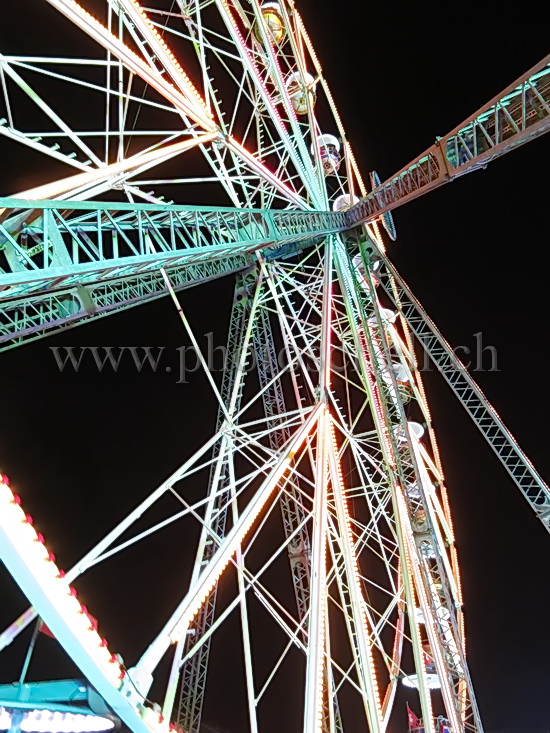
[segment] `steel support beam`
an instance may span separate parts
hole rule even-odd
[[[212,625],[215,616],[217,589],[215,585],[189,628],[193,633],[187,636],[184,649],[185,658],[191,651],[192,655],[181,667],[181,684],[177,719],[186,733],[198,733],[200,728],[211,639],[202,642],[193,655],[193,649]],[[225,364],[221,388],[222,399],[230,417],[240,411],[244,381],[239,365],[246,362],[250,343],[247,333],[253,330],[253,323],[249,324],[250,318],[256,319],[251,310],[253,291],[256,285],[257,273],[253,271],[248,277],[242,276],[237,278],[229,327]],[[214,461],[211,467],[209,493],[214,499],[208,504],[193,575],[194,579],[202,572],[212,559],[218,546],[214,538],[222,538],[225,534],[227,515],[231,505],[230,499],[231,481],[230,463],[233,459],[227,438],[214,444]],[[226,422],[224,412],[219,408],[216,431],[220,431]]]
[[[484,168],[493,160],[548,131],[550,127],[550,54],[542,60],[471,116],[446,135],[439,139],[427,150],[389,179],[385,181],[347,212],[347,222],[350,227],[379,219],[383,214],[467,173]]]
[[[244,255],[266,250],[265,257],[286,256],[344,226],[345,214],[332,212],[311,212],[140,204],[114,204],[48,201],[32,202],[10,199],[0,199],[0,207],[13,212],[13,216],[0,222],[0,268],[0,293],[3,299],[21,297],[79,285],[87,285],[169,267],[201,264],[240,254]]]
[[[24,343],[104,317],[159,298],[167,294],[166,283],[159,269],[149,272],[87,286],[82,286],[54,291],[43,295],[35,295],[20,299],[0,300],[0,351],[4,351]],[[203,264],[165,268],[174,290],[179,291],[227,275],[236,273],[253,265],[253,257],[248,255],[237,255]]]

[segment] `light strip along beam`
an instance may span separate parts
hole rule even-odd
[[[146,39],[153,49],[158,49],[164,68],[169,70],[172,77],[177,79],[179,86],[174,86],[155,68],[133,51],[74,0],[46,0],[56,9],[122,62],[127,69],[141,78],[170,103],[183,116],[192,120],[207,133],[220,133],[219,128],[204,105],[204,102],[162,38],[158,34],[144,11],[135,0],[124,0],[125,9],[132,11],[132,19],[146,35]],[[223,136],[224,145],[231,149],[264,180],[274,186],[284,197],[301,208],[306,208],[307,203],[271,170],[242,146],[238,141],[229,136]]]
[[[237,255],[250,255],[261,250],[275,248],[267,256],[285,256],[341,228],[345,222],[344,214],[329,212],[289,211],[141,204],[108,204],[93,202],[28,201],[0,198],[0,207],[27,210],[28,216],[17,211],[16,226],[12,228],[9,220],[0,224],[0,266],[4,271],[0,276],[0,291],[2,300],[20,298],[80,286],[87,286],[110,280],[145,274],[160,267],[175,267],[204,264]]]
[[[126,67],[145,81],[165,98],[174,105],[177,110],[191,119],[208,132],[216,131],[216,126],[206,110],[198,103],[191,103],[188,96],[167,81],[158,70],[150,66],[124,43],[114,35],[74,0],[47,0],[50,4],[80,28],[124,63]],[[183,84],[184,76],[179,80]]]
[[[296,453],[315,428],[323,408],[323,404],[318,404],[310,413],[303,424],[295,434],[255,494],[241,514],[234,526],[226,536],[210,562],[197,579],[171,616],[167,623],[142,656],[131,675],[134,683],[140,693],[146,695],[152,682],[152,675],[170,645],[186,632],[192,620],[198,612],[214,586],[256,520],[265,504],[276,489],[279,481],[288,469]]]
[[[78,667],[104,700],[134,733],[167,733],[167,725],[163,726],[153,710],[138,706],[120,691],[122,670],[118,659],[108,651],[105,643],[90,624],[90,620],[66,579],[61,574],[45,547],[39,534],[33,529],[29,515],[25,515],[3,477],[0,482],[0,557],[33,606]],[[148,711],[149,717],[144,719]]]
[[[69,197],[77,192],[85,191],[95,184],[102,181],[112,181],[122,177],[129,172],[145,166],[149,167],[164,162],[197,146],[206,144],[214,140],[216,133],[212,133],[181,141],[138,154],[107,166],[96,168],[30,189],[15,195],[15,198],[30,200],[40,200],[58,197],[62,198]]]
[[[348,226],[352,226],[376,220],[383,214],[467,173],[484,168],[493,160],[523,144],[540,136],[550,129],[550,55],[548,55],[484,106],[442,138],[391,178],[384,182],[348,211]]]

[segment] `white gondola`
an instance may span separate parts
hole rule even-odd
[[[397,314],[393,311],[389,309],[385,308],[380,308],[380,315],[383,322],[385,321],[389,323],[394,323],[397,318]],[[368,319],[368,323],[376,326],[378,322],[376,316],[373,316]]]
[[[322,134],[317,137],[317,146],[318,148],[324,175],[327,176],[334,175],[338,172],[341,162],[340,147],[340,143],[335,136],[328,134]],[[314,154],[314,149],[312,144],[311,149],[312,154]]]
[[[411,434],[413,436],[419,441],[423,436],[425,431],[423,426],[419,422],[408,421],[408,427]]]
[[[424,427],[420,423],[412,421],[408,421],[407,423],[410,436],[419,440],[423,437],[424,433]],[[407,438],[400,424],[396,430],[395,434],[398,441],[403,442],[407,442]]]
[[[397,382],[407,383],[410,381],[408,372],[404,365],[399,362],[392,362],[391,367]]]
[[[426,675],[428,688],[433,690],[442,688],[439,677],[437,673],[427,673]],[[419,689],[419,676],[415,674],[411,675],[403,676],[402,683],[406,686],[412,688]]]
[[[290,75],[286,80],[285,85],[291,100],[293,108],[297,115],[306,115],[308,112],[308,97],[312,108],[316,102],[315,81],[311,74],[305,73],[302,79],[301,73],[295,72]]]
[[[342,212],[348,210],[360,200],[357,196],[349,194],[342,194],[334,200],[332,207],[334,212]]]
[[[383,320],[385,320],[389,323],[395,323],[397,319],[397,314],[393,310],[385,308],[381,308],[383,309],[379,310]]]

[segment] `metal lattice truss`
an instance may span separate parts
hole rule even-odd
[[[48,0],[49,4],[77,28],[89,56],[77,59],[59,49],[56,56],[1,55],[0,59],[4,112],[0,132],[7,138],[77,169],[77,174],[43,184],[20,194],[25,198],[89,199],[115,187],[130,196],[158,203],[160,194],[153,196],[145,187],[171,183],[183,188],[216,182],[232,205],[270,207],[279,202],[305,208],[322,208],[328,201],[319,166],[314,165],[305,133],[318,128],[313,111],[317,83],[328,89],[317,70],[319,65],[296,10],[282,15],[287,43],[275,45],[263,18],[259,3],[243,4],[221,0],[205,4],[176,2],[177,12],[157,8],[143,9],[136,0],[105,0],[94,7],[95,16],[75,0]],[[192,157],[192,177],[168,175],[170,161],[183,156]],[[28,130],[28,99],[34,104],[35,129]],[[73,93],[80,104],[68,110],[62,99]],[[154,167],[159,170],[154,180],[144,175]]]
[[[376,733],[390,729],[403,702],[402,685],[414,689],[426,733],[440,733],[443,719],[452,733],[483,733],[466,657],[460,576],[445,480],[414,346],[415,338],[432,358],[546,528],[550,530],[550,491],[389,261],[377,228],[391,209],[487,162],[548,130],[550,91],[548,57],[391,179],[367,192],[318,60],[297,11],[291,3],[191,2],[143,9],[136,0],[102,0],[94,4],[95,16],[75,0],[46,0],[79,35],[83,57],[70,56],[61,45],[55,54],[30,56],[7,53],[0,56],[0,133],[6,140],[71,168],[73,174],[56,178],[45,165],[41,184],[0,201],[0,342],[5,349],[170,294],[218,405],[212,436],[126,516],[64,576],[4,478],[0,476],[0,557],[33,605],[0,635],[0,652],[37,618],[43,620],[111,710],[135,733],[168,733],[171,719],[189,733],[199,733],[212,664],[222,665],[226,676],[239,666],[229,657],[216,661],[216,641],[228,623],[238,630],[243,697],[251,733],[261,731],[286,679],[303,701],[287,727],[310,733],[364,729]],[[131,661],[110,650],[73,586],[83,573],[97,578],[113,556],[124,557],[131,568],[134,546],[151,542],[176,525],[189,541],[188,566],[177,579],[182,594]],[[211,372],[175,292],[229,274],[237,275],[221,380]],[[231,205],[204,207],[167,204],[164,197],[212,189]],[[107,194],[125,202],[105,203],[89,200]]]
[[[349,222],[357,223],[375,220],[382,214],[391,210],[467,173],[485,168],[491,161],[550,130],[550,54],[451,132],[437,140],[435,144],[396,174],[376,188],[349,212]]]
[[[183,671],[182,706],[185,726],[197,725],[195,709],[204,691],[208,642],[226,616],[234,610],[242,617],[251,725],[257,725],[257,712],[275,674],[283,674],[296,648],[303,650],[312,730],[321,711],[330,730],[340,686],[350,684],[361,698],[371,729],[382,730],[389,720],[401,666],[403,644],[410,643],[404,627],[404,594],[401,569],[406,565],[400,553],[395,515],[396,479],[388,474],[382,449],[376,450],[376,423],[369,395],[377,378],[384,387],[388,369],[369,367],[366,355],[353,349],[353,340],[361,331],[358,289],[346,251],[337,243],[335,257],[344,279],[338,278],[330,250],[323,257],[324,247],[289,265],[262,262],[256,270],[240,280],[236,290],[228,353],[231,359],[222,382],[217,433],[212,440],[83,561],[69,579],[113,554],[112,543],[156,501],[170,492],[183,507],[160,525],[192,516],[203,527],[189,593],[128,676],[143,696],[147,694],[156,666],[175,640],[173,673],[164,704],[164,713],[168,716],[174,701],[180,665]],[[268,566],[253,573],[246,569],[261,531],[278,504],[284,520],[281,544],[267,565],[281,558],[290,563],[297,604],[292,615],[282,606],[277,593],[264,579]],[[288,638],[272,672],[260,681],[252,668],[248,612],[251,597],[258,601]],[[214,591],[203,592],[230,562],[238,576],[238,594],[215,619]],[[336,613],[349,632],[349,649],[327,651],[326,643],[330,613]],[[193,505],[186,501],[185,481],[205,467],[210,471],[209,494]],[[243,388],[252,352],[257,355],[261,386],[248,401]],[[273,327],[279,331],[285,344],[285,368],[270,369]],[[342,369],[332,371],[327,353],[332,342],[341,355]],[[246,419],[259,399],[266,407],[264,419]],[[351,481],[345,489],[341,465],[350,465]],[[411,610],[420,650],[420,632],[415,605]],[[352,500],[364,509],[351,515],[348,504]],[[260,505],[265,507],[265,518],[254,524]],[[315,656],[309,639],[313,632],[318,639]],[[119,545],[121,551],[138,539],[140,535]],[[360,571],[361,561],[370,568],[369,574]],[[410,531],[410,550],[418,558]],[[198,633],[188,636],[183,631],[192,627]],[[356,312],[350,328],[348,312]],[[419,651],[421,675],[425,662]],[[327,288],[335,294],[326,300]],[[153,526],[144,536],[160,529]]]
[[[254,263],[258,251],[268,258],[292,255],[316,239],[341,227],[344,222],[344,213],[328,213],[177,207],[121,204],[115,208],[111,205],[72,203],[70,213],[66,213],[66,204],[37,202],[34,208],[7,218],[0,226],[1,259],[6,274],[1,275],[3,299],[0,305],[0,342],[10,345],[166,294],[166,285],[159,273],[160,266],[168,273],[174,286],[178,289],[242,270]]]
[[[394,313],[381,305],[373,279],[382,279],[374,241],[363,237],[358,250],[336,238],[328,246],[324,243],[288,262],[260,260],[237,280],[223,380],[220,387],[218,420],[215,435],[93,549],[60,583],[65,585],[122,551],[175,523],[196,522],[201,532],[188,592],[139,660],[116,682],[99,679],[85,664],[82,668],[103,697],[135,730],[137,716],[152,726],[153,713],[143,706],[160,661],[170,652],[173,666],[160,715],[169,720],[177,700],[184,729],[197,731],[207,683],[210,641],[234,612],[240,617],[250,726],[260,728],[262,706],[277,678],[300,665],[305,677],[304,728],[334,730],[343,725],[337,700],[344,686],[359,696],[369,730],[383,731],[389,722],[400,678],[418,688],[424,721],[434,720],[433,680],[438,680],[445,714],[457,730],[482,731],[463,648],[462,603],[451,520],[435,442],[423,440],[404,412],[414,403],[420,419],[430,422],[414,354],[408,347],[410,319],[401,289],[390,290],[400,305]],[[253,663],[258,655],[251,632],[259,607],[280,635],[280,652],[261,676]],[[24,539],[3,528],[3,558],[16,576],[26,553]],[[269,573],[282,563],[288,565],[294,591],[294,611],[290,610]],[[134,534],[130,528],[160,501],[176,503],[164,519]],[[34,601],[44,620],[55,634],[66,621],[66,609],[56,610]],[[217,582],[227,572],[236,576],[235,596],[216,605]],[[255,560],[267,528],[275,522],[281,529],[267,560]],[[209,476],[208,491],[196,501],[188,498],[194,479],[206,470]],[[9,643],[35,616],[31,609],[2,635],[2,644]],[[31,599],[37,598],[33,589],[21,583]],[[347,629],[343,648],[338,628]],[[9,488],[3,487],[5,501],[10,505]],[[121,691],[125,705],[114,707]],[[83,663],[69,643],[72,657]]]

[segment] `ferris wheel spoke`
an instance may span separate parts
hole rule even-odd
[[[298,171],[306,173],[303,163],[296,154],[295,150],[286,133],[286,129],[278,111],[273,103],[272,98],[261,77],[259,70],[247,45],[238,27],[229,4],[226,0],[215,0],[231,37],[235,45],[240,50],[242,62],[250,75],[255,81],[258,92],[270,116],[272,123],[275,127],[281,140],[288,140],[287,151]],[[315,185],[311,177],[307,176],[305,180],[311,187]],[[310,188],[310,194],[314,194],[316,188]]]
[[[272,103],[269,94],[260,77],[256,63],[248,50],[244,39],[240,36],[228,5],[224,3],[219,3],[220,12],[224,18],[231,39],[240,53],[240,59],[244,64],[244,73],[239,81],[233,74],[227,63],[222,62],[226,70],[233,79],[238,88],[237,101],[233,108],[232,117],[227,129],[231,135],[239,110],[239,101],[246,86],[252,85],[255,90],[255,95],[259,92],[277,132],[278,139],[283,148],[297,166],[298,171],[303,170],[303,164],[297,163],[293,146],[288,144],[288,137],[281,126],[282,122],[278,113]],[[244,137],[237,136],[238,144],[244,145],[247,134],[245,130]],[[253,107],[257,107],[257,100],[249,96],[250,101]],[[211,88],[211,99],[216,99],[215,91]],[[217,48],[212,47],[219,60],[221,60]],[[252,118],[248,114],[248,127]]]
[[[118,0],[117,5],[119,12],[123,12],[138,31],[147,45],[151,50],[153,56],[170,78],[187,100],[190,108],[194,110],[195,114],[188,115],[207,130],[212,128],[213,120],[207,109],[204,101],[190,79],[151,22],[145,12],[136,0]]]
[[[382,724],[379,692],[374,665],[372,649],[370,643],[370,630],[373,626],[368,619],[367,610],[361,588],[360,578],[357,568],[357,558],[354,552],[354,545],[348,507],[343,488],[343,479],[337,453],[337,446],[333,423],[330,427],[331,443],[329,461],[331,469],[332,485],[338,523],[340,527],[340,534],[345,567],[348,578],[347,585],[349,594],[350,608],[355,629],[354,635],[357,643],[357,667],[362,687],[366,693],[365,706],[370,729],[374,732],[381,730]]]
[[[41,76],[67,83],[74,84],[98,93],[105,94],[105,87],[76,75],[76,70],[85,67],[94,67],[107,69],[117,64],[115,61],[91,58],[57,57],[41,57],[4,55],[2,58],[6,66],[15,66],[23,71],[32,72],[35,76]],[[117,90],[117,96],[125,106],[134,103],[156,110],[170,113],[174,121],[179,113],[172,104],[164,103],[161,94],[154,98],[149,98],[143,95],[138,97],[128,90],[132,76],[130,73],[126,89]],[[53,121],[59,118],[59,126],[66,136],[78,135],[78,143],[75,139],[75,145],[81,146],[83,137],[106,136],[120,136],[122,130],[114,129],[110,130],[92,131],[87,129],[76,132],[67,126],[61,117],[41,98],[37,102]],[[122,129],[123,136],[140,135],[158,135],[160,131],[150,130],[138,130]],[[23,78],[19,86],[31,89],[33,98],[38,95],[37,89],[31,87],[29,81]],[[68,76],[68,72],[54,71],[49,68],[58,66],[64,68],[71,67],[75,76]],[[171,129],[171,134],[191,134],[191,131]],[[51,136],[58,133],[43,131],[44,136]],[[115,93],[110,89],[110,94]]]
[[[31,200],[62,198],[71,198],[77,201],[80,197],[89,195],[89,189],[100,182],[102,187],[111,187],[113,179],[121,180],[135,169],[137,176],[151,167],[189,150],[197,145],[211,142],[215,138],[215,134],[211,133],[194,139],[186,140],[150,150],[109,166],[96,169],[16,194],[16,198]]]
[[[309,432],[315,426],[320,410],[318,406],[310,414],[303,426],[298,430],[289,447],[281,456],[243,512],[223,542],[220,548],[187,595],[179,605],[163,629],[141,658],[136,667],[134,682],[142,692],[148,690],[152,680],[152,673],[169,646],[173,637],[177,639],[185,633],[191,620],[202,605],[207,596],[235,552],[237,547],[249,530],[264,505],[268,501],[278,482],[287,469],[290,458],[307,437]]]
[[[203,113],[207,112],[206,107],[185,73],[171,56],[169,49],[162,52],[163,59],[170,68],[173,77],[177,76],[178,85],[172,86],[146,58],[145,62],[108,29],[101,25],[73,0],[55,0],[52,4],[79,25],[104,47],[107,53],[116,57],[124,70],[136,75],[174,106],[166,109],[179,112],[184,120],[191,118],[204,129],[213,134],[218,128],[211,118],[205,121]],[[284,182],[251,154],[235,138],[229,137],[223,147],[245,170],[252,169],[270,190],[273,186],[285,200],[297,203],[303,208],[304,203],[300,196],[296,196]],[[137,13],[141,18],[139,28],[153,47],[165,43],[139,10],[128,0],[131,13]],[[238,198],[235,192],[231,190],[231,176],[224,175],[219,153],[217,163],[205,152],[207,161],[217,174],[219,182],[227,188],[230,197],[234,203],[238,204]],[[113,130],[113,135],[119,134],[121,141],[128,135],[125,122],[130,96],[130,85],[128,85],[119,131]],[[88,192],[88,195],[96,195],[110,186],[106,185],[103,189],[99,188]],[[147,104],[151,101],[145,98],[135,99],[140,104]],[[111,93],[108,88],[106,98],[107,107],[109,106]],[[104,131],[107,146],[109,134],[108,125]],[[197,138],[197,132],[191,128],[188,132]],[[106,64],[107,71],[112,67],[108,57]],[[93,157],[99,162],[99,158],[94,153]],[[193,104],[194,113],[188,105]],[[10,134],[17,137],[17,131]],[[80,140],[79,149],[84,145]],[[122,14],[130,10],[126,7]],[[108,123],[108,112],[105,117]],[[121,149],[119,144],[119,158]]]
[[[274,49],[268,28],[262,13],[260,4],[257,0],[252,3],[256,23],[262,38],[261,42],[267,56],[266,66],[285,108],[288,121],[292,131],[294,140],[300,153],[302,166],[306,169],[308,179],[316,185],[318,205],[325,202],[325,197],[322,192],[322,188],[317,180],[317,175],[313,167],[302,129],[300,127],[286,84],[282,69]],[[293,47],[294,55],[293,59],[298,65],[299,73],[304,80],[306,73],[300,62],[300,56]],[[293,34],[287,24],[286,29],[291,46],[293,44]]]
[[[148,41],[154,44],[155,50],[174,76],[177,80],[177,88],[165,80],[159,71],[141,58],[128,46],[104,26],[74,0],[46,0],[55,8],[116,57],[131,71],[142,79],[170,102],[182,113],[208,132],[215,132],[215,124],[206,111],[198,93],[189,86],[190,82],[176,69],[165,48],[161,46],[157,39],[152,40],[153,34],[146,31]],[[135,8],[138,26],[142,32],[148,27],[146,21],[130,0],[123,0],[127,5]]]
[[[68,139],[88,157],[90,161],[99,166],[103,164],[93,151],[64,121],[18,73],[12,68],[8,59],[0,53],[0,67],[2,74],[8,76],[36,105],[50,120],[55,123]],[[89,166],[72,159],[71,155],[65,155],[52,148],[49,148],[51,154],[69,164],[87,170]],[[32,146],[39,142],[20,133],[18,139],[28,145]],[[10,109],[9,127],[12,134],[16,134]],[[4,96],[9,110],[9,101],[7,89],[4,82]],[[42,145],[41,149],[47,153],[48,149],[46,145]],[[0,127],[3,133],[8,134],[4,127]]]

